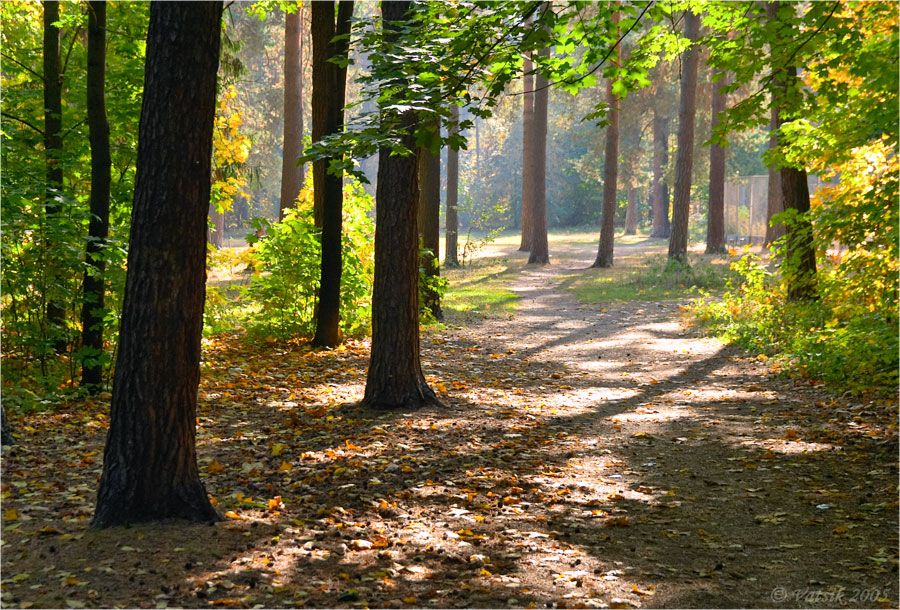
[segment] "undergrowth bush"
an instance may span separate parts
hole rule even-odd
[[[756,255],[747,254],[731,265],[737,276],[729,281],[727,292],[719,299],[704,298],[694,302],[693,311],[698,321],[726,340],[775,358],[790,373],[824,381],[837,388],[858,393],[868,391],[887,394],[895,393],[897,387],[900,343],[896,313],[847,294],[847,287],[833,263],[820,267],[818,275],[821,299],[794,303],[786,298],[786,289],[779,275],[769,270]]]

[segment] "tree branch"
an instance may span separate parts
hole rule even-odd
[[[33,124],[25,120],[10,114],[4,111],[5,112],[0,112],[0,115],[9,119],[16,121],[33,129],[43,137],[44,135],[44,131]]]
[[[35,76],[43,82],[44,80],[43,75],[36,72],[32,69],[9,55],[0,51],[0,57],[4,58],[14,63],[27,71]]]

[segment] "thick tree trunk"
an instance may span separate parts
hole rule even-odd
[[[613,91],[614,80],[608,78],[606,92],[607,104],[609,108],[607,119],[606,137],[604,159],[604,173],[603,196],[601,211],[601,226],[598,252],[592,267],[597,268],[604,268],[613,266],[615,222],[617,203],[618,152],[619,136],[619,102]],[[618,65],[618,48],[610,58],[614,65]],[[618,13],[614,13],[613,21],[618,24]]]
[[[637,189],[632,186],[627,189],[628,204],[626,209],[625,226],[625,235],[634,235],[637,233],[638,217],[638,210]]]
[[[219,519],[201,482],[196,462],[195,425],[206,270],[206,227],[210,193],[212,140],[220,41],[222,2],[160,2],[151,4],[128,263],[128,267],[110,420],[96,510],[92,526],[98,528],[137,522],[173,518],[202,521]]]
[[[725,251],[724,189],[726,152],[725,148],[713,143],[710,148],[709,195],[706,253],[720,253]],[[723,88],[726,84],[724,78],[713,84],[713,90],[711,106],[711,133],[720,123],[719,114],[725,112],[727,101]]]
[[[783,212],[785,208],[783,199],[780,170],[770,166],[768,172],[766,229],[764,245],[768,246],[785,235],[785,226],[781,223],[772,224],[772,220],[775,215]],[[774,96],[770,110],[769,135],[769,149],[774,151],[778,146],[779,111]],[[766,9],[767,20],[774,22],[777,18],[777,10],[780,2],[766,2]]]
[[[332,42],[336,36],[346,36],[349,32],[353,9],[353,0],[344,0],[339,3],[336,23],[334,1],[312,2],[313,84],[312,115],[312,139],[317,142],[326,136],[343,130],[346,83],[346,70],[328,60],[337,57],[346,59],[350,42],[345,38]],[[316,328],[313,345],[331,347],[340,344],[340,290],[342,271],[342,175],[327,172],[330,158],[313,162],[314,195],[316,216],[320,217],[322,254],[318,308],[316,316]]]
[[[546,180],[546,147],[548,131],[548,116],[549,86],[546,78],[536,73],[534,81],[535,90],[533,104],[533,136],[531,141],[532,155],[532,163],[526,169],[532,176],[532,202],[530,255],[527,264],[549,264],[549,249],[547,229]],[[539,50],[538,56],[549,56],[549,47]]]
[[[441,404],[425,380],[420,361],[418,298],[417,179],[415,155],[393,155],[387,147],[379,151],[379,164],[376,195],[376,221],[374,281],[372,303],[372,338],[370,359],[363,405],[380,409],[414,408]],[[397,34],[391,31],[388,24],[407,20],[411,1],[382,2],[386,43],[396,40]],[[416,112],[407,110],[402,116],[402,127],[408,131],[403,138],[404,145],[411,150],[415,149]]]
[[[302,185],[302,168],[296,164],[302,152],[302,93],[301,89],[302,67],[300,52],[301,21],[301,9],[299,5],[293,13],[285,13],[284,64],[283,150],[280,211],[280,218],[283,219],[286,210],[294,207]]]
[[[458,267],[458,199],[459,177],[459,151],[449,147],[447,154],[447,185],[445,229],[445,253],[444,266],[449,267]],[[451,105],[451,124],[450,129],[451,135],[458,134],[459,108],[455,105]]]
[[[109,206],[111,175],[109,128],[105,105],[106,1],[91,1],[88,5],[87,109],[91,157],[91,177],[89,238],[86,247],[86,268],[83,281],[82,332],[82,348],[85,358],[82,363],[81,385],[93,394],[99,391],[102,381],[103,366],[100,357],[103,353],[104,287],[104,274],[106,265],[104,249],[109,229]]]
[[[652,198],[652,214],[651,237],[668,238],[670,234],[668,189],[665,180],[665,172],[668,162],[668,146],[669,120],[654,107],[653,130],[654,151],[653,156],[653,172],[651,188]]]
[[[62,85],[61,62],[59,43],[60,30],[53,24],[59,21],[59,1],[43,1],[43,63],[44,85],[43,89],[44,111],[44,149],[46,169],[46,180],[45,211],[48,223],[52,224],[61,211],[61,192],[63,185],[62,152],[62,103],[61,99]],[[55,285],[60,272],[58,258],[55,253],[57,245],[49,239],[46,244],[49,262],[46,271],[46,316],[55,350],[59,353],[66,352],[67,342],[65,337],[64,308],[58,301],[51,287]]]
[[[534,120],[534,75],[527,73],[533,69],[533,64],[526,54],[523,64],[523,140],[522,175],[521,224],[522,234],[519,251],[531,251],[532,221],[532,216],[534,201],[534,191],[533,176],[529,170],[534,164],[533,138]]]
[[[427,277],[440,278],[439,257],[440,180],[440,155],[431,153],[428,149],[420,148],[418,152],[418,193],[419,197],[418,210],[418,228],[424,250],[421,263]],[[424,304],[438,321],[443,319],[439,295],[434,289],[425,289],[424,294]],[[439,131],[441,125],[437,122],[433,127]]]
[[[668,253],[668,258],[687,262],[688,227],[690,208],[690,196],[693,160],[694,128],[696,104],[697,75],[700,50],[693,46],[683,54],[682,75],[675,177],[674,197],[671,232]],[[685,14],[685,27],[684,36],[692,41],[698,40],[700,17],[689,10]]]

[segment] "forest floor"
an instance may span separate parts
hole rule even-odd
[[[108,399],[65,404],[56,412],[13,418],[20,444],[3,450],[3,607],[529,607],[548,608],[729,607],[898,607],[897,404],[829,393],[806,380],[789,380],[763,359],[704,337],[685,323],[682,299],[581,303],[564,286],[593,262],[596,245],[571,239],[551,243],[553,265],[532,269],[510,244],[485,251],[508,270],[501,278],[517,297],[514,312],[449,314],[445,325],[428,329],[421,344],[424,371],[446,406],[410,412],[372,412],[353,405],[363,394],[368,345],[358,341],[330,351],[312,351],[301,343],[252,343],[239,333],[206,340],[197,433],[201,475],[226,520],[215,524],[168,523],[89,531],[108,415]],[[617,246],[617,268],[634,265],[665,246],[658,240]]]

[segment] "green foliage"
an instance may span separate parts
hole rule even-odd
[[[240,266],[247,267],[239,283],[229,283],[224,286],[214,286],[208,291],[205,330],[208,335],[245,324],[255,334],[287,339],[293,336],[311,336],[315,329],[315,314],[320,275],[320,233],[313,224],[311,179],[311,172],[307,177],[307,186],[301,192],[296,209],[288,210],[283,221],[275,222],[260,218],[254,220],[254,227],[266,234],[262,237],[247,236],[252,246],[236,257],[216,253],[220,266],[229,266],[231,271]],[[346,336],[357,336],[368,332],[372,283],[374,226],[369,214],[373,201],[356,181],[344,188],[343,217],[341,295],[341,331]]]
[[[444,271],[449,284],[443,303],[444,310],[467,316],[471,315],[488,317],[506,315],[510,315],[514,312],[519,299],[518,295],[507,287],[509,282],[522,268],[524,260],[516,260],[491,258],[472,261],[467,268],[460,268]]]
[[[779,276],[773,273],[754,255],[747,254],[731,265],[737,275],[729,284],[729,289],[720,300],[707,298],[694,302],[693,312],[698,320],[724,339],[777,359],[778,365],[794,374],[825,381],[839,389],[857,392],[870,391],[888,394],[896,392],[898,380],[898,351],[900,347],[896,314],[862,307],[847,292],[834,267],[826,267],[821,274],[823,299],[804,303],[789,302],[786,298],[785,288]]]

